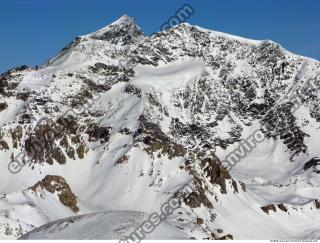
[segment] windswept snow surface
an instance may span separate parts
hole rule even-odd
[[[21,237],[20,240],[37,239],[60,240],[66,239],[85,240],[93,240],[97,239],[104,240],[110,240],[125,239],[129,237],[129,233],[131,233],[148,219],[147,214],[131,211],[122,211],[114,212],[110,212],[98,213],[73,217],[66,219],[56,221],[45,225]],[[187,239],[187,235],[184,235],[183,232],[177,231],[177,228],[163,221],[154,231],[146,235],[146,239],[160,240],[168,240]]]
[[[139,88],[144,89],[152,88],[156,90],[167,91],[172,93],[175,90],[180,87],[183,87],[187,85],[196,78],[201,75],[205,68],[205,65],[203,59],[186,58],[178,62],[175,62],[171,64],[162,65],[158,67],[139,65],[135,68],[136,74],[135,78],[130,82],[134,85]]]

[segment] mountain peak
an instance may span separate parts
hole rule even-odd
[[[96,39],[103,40],[111,41],[112,43],[131,44],[133,43],[134,39],[135,39],[140,36],[144,35],[144,34],[139,26],[138,26],[133,18],[126,15],[121,16],[119,19],[103,28],[89,35],[89,37]]]
[[[127,15],[124,15],[122,16],[117,20],[110,25],[114,25],[117,24],[120,25],[135,24],[136,24],[134,18]]]

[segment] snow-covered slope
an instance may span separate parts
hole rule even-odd
[[[28,239],[71,239],[84,240],[89,239],[93,240],[100,239],[112,240],[125,238],[148,218],[144,213],[131,211],[113,211],[109,212],[99,213],[71,217],[67,219],[60,220],[50,223],[32,231],[20,238],[25,240]],[[175,227],[163,221],[146,239],[152,237],[152,239],[185,239],[188,237],[181,231],[177,231]]]
[[[185,24],[147,37],[130,17],[124,16],[117,21],[91,34],[78,37],[41,68],[22,67],[10,70],[0,76],[0,238],[49,239],[111,239],[127,237],[150,215],[162,212],[163,204],[173,197],[181,201],[181,208],[166,214],[165,220],[146,238],[156,239],[320,239],[320,213],[320,153],[317,147],[320,139],[320,94],[320,65],[318,61],[292,54],[273,41],[254,41]],[[243,157],[227,170],[221,166],[235,150]],[[257,131],[264,138],[252,148],[247,142]],[[21,163],[22,157],[26,165],[17,169],[17,161]],[[181,192],[181,188],[186,184],[193,189]]]

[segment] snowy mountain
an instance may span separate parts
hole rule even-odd
[[[39,68],[24,66],[10,70],[0,76],[0,239],[126,239],[132,237],[136,229],[155,213],[161,215],[152,223],[159,224],[152,232],[143,232],[147,239],[320,239],[320,152],[317,146],[320,141],[320,65],[318,61],[292,54],[275,42],[250,40],[185,24],[149,36],[145,35],[132,18],[124,16],[97,32],[76,38],[55,57]],[[180,202],[180,208],[164,207],[165,203],[173,199]]]

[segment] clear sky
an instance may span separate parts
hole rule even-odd
[[[320,1],[316,0],[213,0],[163,0],[157,1],[135,0],[15,0],[0,0],[0,72],[19,65],[40,65],[50,58],[54,56],[67,44],[77,36],[89,33],[107,25],[125,14],[134,17],[139,25],[146,34],[158,31],[161,25],[167,21],[180,8],[186,3],[192,6],[195,12],[186,22],[210,29],[254,39],[270,39],[279,43],[287,49],[295,53],[311,57],[320,60]]]

